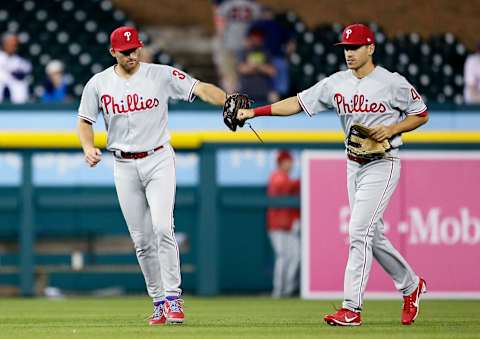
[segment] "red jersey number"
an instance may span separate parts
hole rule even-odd
[[[178,71],[180,70],[175,69],[172,71],[172,75],[180,79],[181,80],[185,79],[186,77],[185,73]]]
[[[414,88],[411,88],[411,92],[412,100],[415,101],[421,99],[421,97],[418,93]]]

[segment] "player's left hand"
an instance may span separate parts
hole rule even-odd
[[[370,127],[371,133],[369,136],[376,141],[381,142],[390,139],[393,135],[394,132],[392,127],[391,126],[379,125],[375,125],[377,126]]]
[[[238,119],[238,111],[241,109],[247,109],[250,107],[252,100],[248,96],[244,94],[235,93],[228,96],[225,101],[223,111],[223,116],[225,125],[231,130],[235,132],[237,127],[244,127],[244,120]]]
[[[254,115],[253,109],[239,109],[237,115],[237,119],[241,121],[243,121],[254,117],[255,113]]]

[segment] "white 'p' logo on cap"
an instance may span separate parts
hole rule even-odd
[[[125,34],[124,35],[127,41],[130,41],[132,33],[128,31],[123,33]]]
[[[346,39],[349,39],[349,37],[352,33],[352,30],[351,29],[347,29],[345,32],[346,36]]]

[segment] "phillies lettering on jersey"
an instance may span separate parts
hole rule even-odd
[[[361,79],[356,78],[351,70],[337,72],[319,82],[310,88],[298,93],[297,97],[304,111],[311,116],[325,110],[336,109],[346,136],[347,135],[353,123],[360,123],[366,126],[382,125],[390,125],[400,122],[407,115],[415,115],[423,113],[427,109],[420,95],[404,77],[396,73],[392,73],[380,66],[376,66],[370,74]],[[392,147],[396,148],[402,144],[400,136],[396,135],[391,141]]]
[[[145,99],[137,94],[128,94],[126,100],[120,100],[120,104],[116,102],[114,97],[105,93],[101,98],[102,105],[105,113],[109,114],[111,113],[115,114],[126,113],[143,110],[151,109],[159,106],[159,100],[156,98],[149,98]]]
[[[382,113],[386,112],[386,108],[384,104],[375,102],[368,103],[369,101],[363,94],[359,95],[354,95],[353,100],[350,100],[349,104],[345,98],[346,97],[339,93],[334,94],[334,99],[336,106],[338,114],[348,114],[362,112]]]
[[[167,127],[168,99],[177,99],[190,101],[194,99],[193,90],[197,81],[184,72],[169,66],[144,63],[140,63],[139,70],[128,79],[121,78],[116,74],[113,66],[93,76],[86,85],[81,100],[78,116],[92,123],[96,122],[98,114],[102,113],[108,133],[107,144],[107,150],[120,150],[126,152],[141,152],[153,149],[168,142],[170,137]]]

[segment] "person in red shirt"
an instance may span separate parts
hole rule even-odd
[[[273,280],[273,288],[272,297],[278,298],[291,296],[298,288],[299,284],[298,280],[300,259],[300,212],[298,208],[269,208],[267,211],[267,228],[270,240],[274,251],[275,257]],[[290,178],[290,172],[293,166],[293,159],[291,154],[285,150],[281,150],[277,156],[277,168],[271,175],[269,179],[267,195],[271,197],[300,195],[300,180],[294,180]]]

